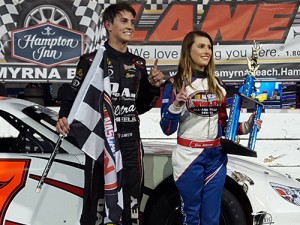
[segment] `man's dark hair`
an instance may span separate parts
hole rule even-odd
[[[133,16],[134,18],[136,15],[136,13],[134,9],[126,2],[119,2],[121,3],[113,4],[111,5],[106,8],[103,14],[103,22],[108,21],[112,23],[114,22],[114,18],[123,11],[127,11],[131,13]]]

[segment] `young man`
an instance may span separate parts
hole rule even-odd
[[[129,4],[122,2],[106,8],[103,15],[103,23],[106,29],[108,35],[108,39],[104,44],[107,55],[107,66],[109,71],[112,90],[111,96],[117,128],[123,162],[122,184],[124,199],[124,208],[122,216],[122,225],[130,225],[139,223],[138,218],[139,208],[142,194],[141,190],[143,183],[143,151],[139,129],[139,119],[138,115],[150,110],[158,97],[160,93],[160,88],[164,76],[157,68],[157,60],[149,77],[147,73],[144,59],[129,52],[127,45],[133,38],[136,12]],[[83,209],[81,219],[81,225],[93,225],[101,219],[99,213],[99,203],[103,202],[103,176],[103,165],[94,162],[90,157],[86,156],[85,177],[85,184],[83,205]],[[56,126],[57,132],[66,135],[69,131],[69,126],[67,120],[68,115],[80,86],[95,56],[95,52],[81,56],[77,68],[77,72],[70,88],[64,88],[61,96],[64,96],[59,114],[59,119]]]

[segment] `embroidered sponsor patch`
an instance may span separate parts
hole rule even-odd
[[[197,115],[206,116],[212,116],[217,114],[218,113],[218,109],[220,106],[220,104],[218,100],[215,95],[216,94],[208,94],[203,92],[199,92],[199,91],[191,94],[189,99],[186,104],[188,110],[192,113]]]
[[[168,103],[169,101],[169,99],[162,99],[162,103]]]

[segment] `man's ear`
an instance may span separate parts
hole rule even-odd
[[[110,23],[107,19],[105,22],[104,20],[104,25],[106,29],[106,30],[111,31],[112,30],[111,25],[112,25],[111,22]]]

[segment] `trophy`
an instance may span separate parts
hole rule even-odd
[[[252,97],[252,95],[256,92],[255,87],[255,73],[259,66],[257,63],[258,54],[262,47],[260,44],[254,41],[252,49],[252,54],[251,59],[247,58],[248,64],[248,68],[246,72],[246,76],[243,84],[239,90],[239,94],[235,94],[233,97],[233,101],[231,106],[227,125],[225,129],[225,138],[221,139],[222,146],[224,151],[229,154],[242,155],[244,156],[257,157],[256,151],[254,151],[258,128],[254,123],[254,120],[259,119],[263,110],[263,104]],[[251,123],[248,142],[248,146],[246,147],[238,143],[239,142],[237,132],[238,127],[241,108],[253,109],[257,112]]]

